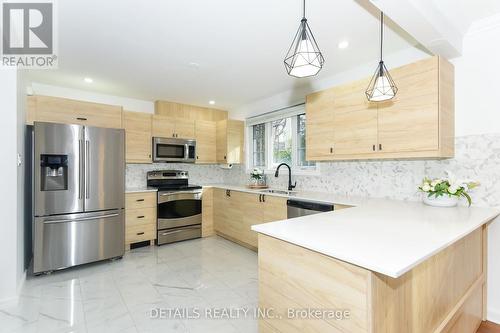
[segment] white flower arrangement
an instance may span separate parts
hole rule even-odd
[[[471,205],[472,201],[471,197],[467,192],[472,189],[480,185],[480,183],[475,181],[457,179],[450,171],[446,171],[447,178],[438,178],[434,179],[424,178],[419,188],[422,192],[427,193],[429,198],[433,196],[437,198],[444,195],[455,196],[459,198],[463,196],[467,199],[469,206]]]
[[[251,171],[250,176],[251,178],[256,180],[260,180],[263,179],[264,173],[263,169],[255,168]]]

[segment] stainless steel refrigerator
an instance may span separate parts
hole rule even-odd
[[[35,122],[33,137],[33,199],[34,203],[33,250],[34,261],[33,268],[35,274],[111,258],[120,257],[124,254],[125,228],[124,224],[125,188],[125,130],[50,123]]]

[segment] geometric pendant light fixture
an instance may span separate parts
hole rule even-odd
[[[383,19],[383,12],[381,12],[381,25],[380,48],[380,60],[377,68],[373,76],[365,93],[368,100],[373,102],[384,101],[391,99],[395,96],[398,90],[384,63],[382,49],[383,51],[383,30],[384,26]]]
[[[316,75],[321,69],[324,63],[324,59],[321,53],[305,17],[305,0],[303,0],[303,16],[296,34],[284,60],[285,67],[287,72],[290,76],[298,77],[298,78]]]

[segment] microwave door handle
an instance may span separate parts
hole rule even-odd
[[[188,160],[189,158],[189,145],[187,143],[183,146],[185,146],[185,149],[184,160]]]

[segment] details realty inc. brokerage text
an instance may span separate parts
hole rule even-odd
[[[219,320],[252,318],[257,319],[261,318],[270,319],[316,319],[341,320],[350,319],[350,311],[345,309],[329,309],[307,308],[290,308],[277,310],[273,308],[246,308],[242,307],[226,308],[199,308],[195,307],[189,308],[177,308],[152,308],[150,314],[150,319],[210,319]]]

